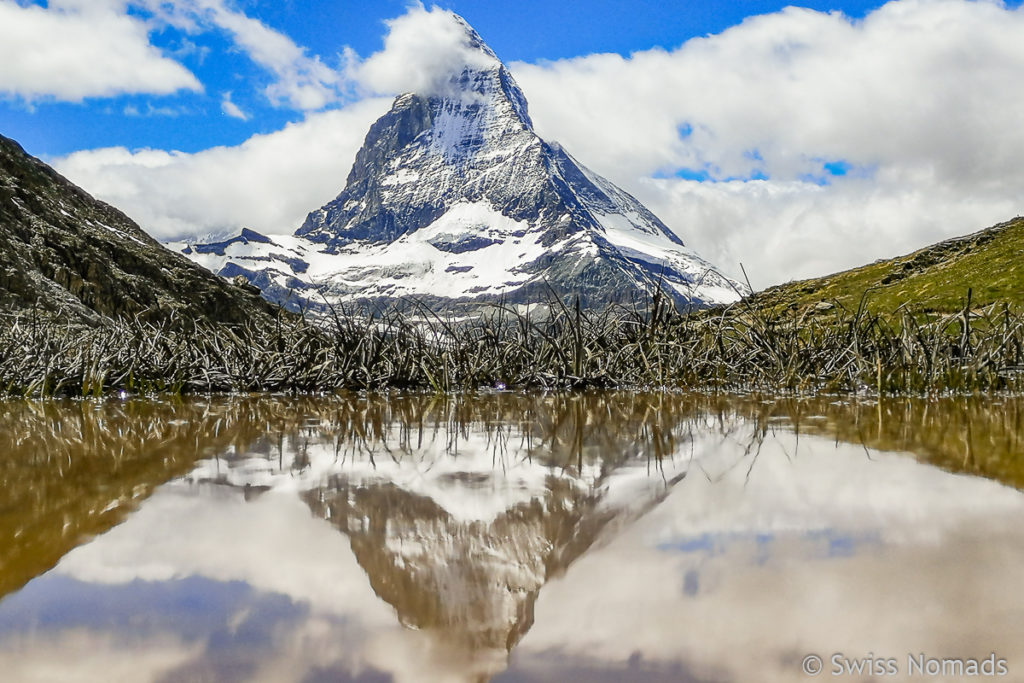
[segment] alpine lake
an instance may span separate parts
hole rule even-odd
[[[254,396],[2,402],[0,416],[0,679],[7,681],[373,681],[637,681],[712,682],[1024,680],[1024,399],[998,396],[882,399],[839,397],[796,398],[644,392],[527,393],[495,391],[458,395]]]

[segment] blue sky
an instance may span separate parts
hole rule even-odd
[[[151,43],[180,60],[204,85],[204,93],[182,92],[159,96],[136,94],[113,97],[90,97],[80,102],[64,102],[45,97],[27,99],[9,95],[0,99],[0,133],[20,141],[30,152],[49,158],[81,149],[106,146],[149,147],[195,152],[215,145],[237,145],[254,133],[268,133],[304,116],[301,111],[267,102],[258,89],[268,81],[266,73],[235,48],[223,29],[191,34],[171,28],[152,32]],[[536,62],[609,52],[625,55],[654,47],[676,48],[692,37],[721,32],[749,16],[774,12],[790,4],[776,0],[678,2],[598,0],[584,3],[521,2],[499,3],[488,0],[436,3],[463,15],[504,61]],[[287,36],[332,67],[339,63],[339,55],[347,46],[363,57],[381,49],[386,29],[383,20],[402,15],[408,3],[403,0],[348,1],[328,0],[245,1],[234,2],[234,7]],[[862,0],[817,0],[795,4],[823,11],[839,11],[858,18],[882,3]],[[246,121],[223,116],[221,107],[224,92],[252,118]],[[137,17],[151,19],[154,13],[136,6],[128,9]],[[35,0],[34,4],[46,7],[46,0]]]
[[[819,275],[902,253],[1024,213],[1024,88],[1024,11],[1019,0],[812,0],[793,7],[777,0],[528,2],[443,0],[435,7],[385,0],[0,0],[0,134],[13,138],[92,194],[119,207],[157,238],[167,240],[229,234],[244,226],[267,233],[292,233],[308,213],[338,195],[366,131],[397,93],[419,88],[430,69],[456,68],[460,50],[448,9],[464,17],[509,67],[527,97],[538,135],[562,143],[578,160],[635,195],[700,254],[734,275],[744,262],[755,286]]]

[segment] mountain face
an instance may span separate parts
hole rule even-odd
[[[270,314],[272,307],[254,292],[227,282],[159,244],[121,212],[91,196],[27,153],[14,141],[0,135],[0,310],[8,312],[34,311],[68,321],[98,324],[109,317],[137,315],[149,321],[167,320],[175,312],[183,319],[202,319],[214,322],[239,323]]]
[[[372,125],[339,197],[311,213],[292,237],[268,237],[247,233],[214,245],[177,245],[187,255],[224,276],[244,275],[270,299],[293,305],[318,300],[382,304],[405,296],[436,305],[464,301],[524,303],[546,300],[552,291],[567,298],[577,296],[586,308],[634,300],[659,285],[680,305],[698,307],[733,301],[747,290],[689,250],[678,237],[636,199],[583,166],[557,144],[544,141],[535,133],[524,96],[507,69],[464,21],[464,46],[473,62],[452,76],[438,93],[407,93],[396,98],[390,111]]]

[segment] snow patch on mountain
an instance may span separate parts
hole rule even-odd
[[[535,133],[525,97],[504,65],[461,18],[449,16],[460,36],[461,68],[445,64],[444,85],[397,96],[390,111],[373,124],[338,197],[310,214],[294,235],[261,236],[251,230],[219,243],[171,245],[210,269],[229,278],[241,275],[261,289],[267,298],[298,308],[349,302],[378,305],[414,298],[442,308],[448,303],[489,302],[527,303],[545,299],[551,291],[591,308],[634,300],[659,287],[680,306],[699,307],[736,301],[747,289],[686,248],[682,240],[636,199],[578,162],[557,143],[544,141]]]
[[[520,505],[544,499],[550,488],[550,479],[556,478],[585,493],[593,491],[601,477],[600,464],[588,464],[579,473],[523,457],[502,459],[494,453],[493,444],[485,434],[469,434],[464,437],[457,454],[438,453],[435,447],[393,458],[381,453],[368,452],[341,460],[328,445],[297,443],[287,439],[282,443],[283,457],[270,459],[254,454],[226,455],[230,466],[224,467],[220,459],[200,461],[189,476],[194,481],[213,481],[238,487],[251,487],[285,493],[310,491],[339,478],[356,487],[392,485],[414,496],[431,500],[456,523],[492,522],[500,515]]]

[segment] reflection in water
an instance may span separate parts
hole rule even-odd
[[[1024,553],[1017,524],[1024,502],[1015,489],[949,472],[980,474],[1021,488],[1021,400],[956,399],[861,402],[636,393],[532,395],[499,393],[448,397],[233,398],[183,401],[9,403],[0,419],[0,595],[19,589],[0,603],[0,665],[20,678],[126,680],[446,680],[795,680],[801,654],[816,649],[906,656],[908,648],[937,648],[936,656],[1018,654],[1024,605],[1013,597]]]
[[[872,401],[857,402],[816,400],[812,401],[783,400],[769,407],[771,414],[779,416],[788,424],[808,433],[864,445],[866,448],[914,453],[919,460],[950,470],[988,477],[1024,490],[1024,402],[1019,398],[983,396],[936,399],[884,399],[879,403]],[[763,420],[765,416],[763,410],[759,416]]]
[[[208,413],[208,406],[196,403],[174,405],[158,401],[121,403],[61,402],[5,402],[0,417],[0,591],[3,596],[54,564],[61,556],[90,535],[101,533],[123,519],[129,509],[169,478],[186,473],[197,459],[231,443],[220,431],[222,415]]]
[[[612,403],[597,396],[528,397],[498,394],[479,400],[404,397],[385,402],[363,400],[337,405],[332,412],[309,418],[296,436],[277,435],[240,457],[221,458],[196,468],[190,479],[263,492],[294,488],[313,513],[344,533],[375,594],[393,607],[402,625],[427,633],[443,646],[446,658],[459,658],[468,669],[485,676],[503,668],[508,653],[533,623],[533,605],[544,582],[564,571],[612,521],[623,524],[658,502],[681,476],[682,462],[669,457],[682,437],[684,420],[665,426],[664,406],[652,396]],[[629,498],[609,500],[608,485],[613,478],[628,480]]]

